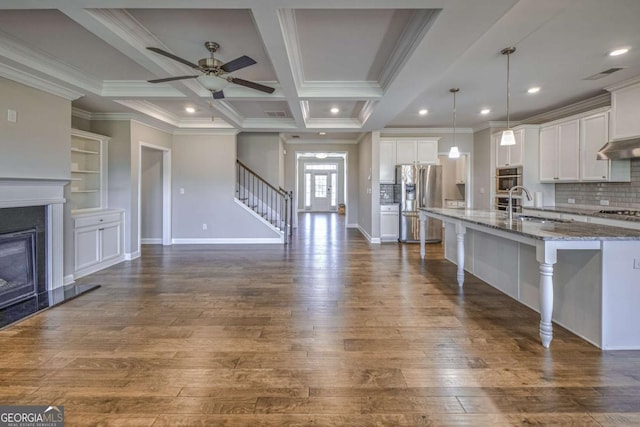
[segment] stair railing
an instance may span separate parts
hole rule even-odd
[[[276,188],[270,184],[243,163],[237,160],[236,175],[236,188],[237,198],[247,206],[279,230],[283,232],[285,237],[285,245],[290,240],[293,230],[292,224],[293,212],[293,191],[287,191],[281,188]]]

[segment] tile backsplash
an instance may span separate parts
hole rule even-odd
[[[569,198],[575,199],[575,205],[600,206],[600,200],[609,200],[609,206],[637,209],[640,209],[640,159],[631,159],[631,181],[622,183],[573,183],[555,184],[555,199],[556,205],[567,205]]]
[[[386,204],[399,203],[399,185],[391,184],[380,184],[380,204]]]

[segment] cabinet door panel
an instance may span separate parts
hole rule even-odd
[[[101,261],[107,261],[113,258],[118,258],[121,254],[121,243],[120,238],[121,234],[120,223],[104,225],[101,229],[101,247],[102,257]]]
[[[396,144],[395,140],[380,140],[380,183],[395,183],[395,178],[396,150]]]
[[[100,260],[99,233],[97,227],[86,228],[76,229],[74,233],[75,237],[75,269],[78,270],[97,264]]]
[[[381,213],[380,218],[381,240],[398,240],[399,220],[399,215],[396,211],[392,213]]]
[[[560,180],[578,181],[579,177],[579,123],[577,119],[566,123],[562,123],[558,125],[558,176]]]
[[[607,142],[608,138],[607,113],[600,114],[585,118],[581,120],[581,144],[580,148],[581,168],[581,180],[601,181],[609,179],[608,167],[609,165],[609,160],[598,160],[596,157],[598,150]]]
[[[420,163],[427,163],[438,164],[438,144],[437,140],[417,140],[417,161]]]
[[[509,164],[515,166],[523,164],[524,130],[518,130],[514,132],[516,144],[512,146],[507,147],[509,150]]]
[[[556,170],[556,163],[557,155],[556,151],[557,133],[557,126],[551,126],[540,129],[539,148],[539,152],[540,156],[539,161],[539,175],[540,181],[552,182],[557,179]]]
[[[416,160],[416,150],[417,140],[396,140],[396,160],[397,164],[413,164]]]

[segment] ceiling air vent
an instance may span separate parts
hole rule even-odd
[[[266,116],[270,118],[286,118],[288,117],[286,112],[284,111],[265,111]]]
[[[616,67],[615,68],[611,68],[595,74],[585,78],[582,80],[597,80],[607,76],[618,71],[622,70],[624,68]]]

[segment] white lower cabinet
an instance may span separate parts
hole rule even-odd
[[[381,241],[397,241],[399,237],[399,206],[396,204],[392,205],[380,205],[380,237]]]
[[[123,211],[108,210],[74,216],[74,232],[75,262],[74,277],[78,278],[100,270],[120,262],[124,260],[124,240]]]

